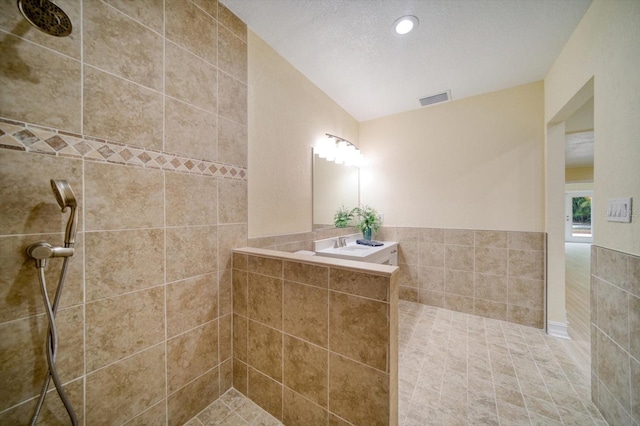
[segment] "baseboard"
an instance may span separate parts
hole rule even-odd
[[[553,337],[569,340],[571,339],[568,333],[568,323],[564,322],[548,321],[547,324],[547,334]]]

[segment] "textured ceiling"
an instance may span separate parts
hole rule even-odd
[[[565,136],[565,167],[577,167],[594,166],[594,132],[592,131],[568,134]]]
[[[419,108],[418,98],[449,90],[454,100],[541,80],[546,74],[590,4],[590,0],[224,0],[225,5],[247,23],[248,27],[269,44],[316,85],[356,118],[361,121]],[[408,14],[417,16],[420,22],[417,29],[405,36],[398,36],[392,30],[392,23],[399,17]]]

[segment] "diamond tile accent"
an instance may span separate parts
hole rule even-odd
[[[167,153],[81,135],[64,131],[27,124],[0,117],[0,149],[8,149],[26,151],[73,158],[80,158],[91,161],[110,162],[133,166],[167,170],[177,172],[193,173],[215,177],[239,179],[246,180],[247,172],[245,168],[221,164],[205,160],[180,156],[174,153]]]

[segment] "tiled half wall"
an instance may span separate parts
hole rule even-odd
[[[397,352],[398,307],[397,268],[374,265],[373,271],[367,267],[344,267],[342,263],[358,263],[329,259],[322,259],[261,249],[248,248],[234,250],[233,259],[233,386],[285,424],[296,425],[398,425],[397,403],[398,399]]]
[[[469,230],[413,227],[382,227],[375,239],[399,241],[399,282],[401,299],[539,328],[544,328],[545,260],[545,234],[537,232],[519,232],[488,230]]]
[[[640,425],[640,257],[593,245],[591,251],[591,372],[592,400],[610,425]]]

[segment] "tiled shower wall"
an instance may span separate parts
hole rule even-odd
[[[640,257],[627,254],[593,245],[591,251],[591,372],[592,400],[610,425],[640,425]]]
[[[401,299],[539,328],[544,328],[545,256],[545,233],[484,230],[469,230],[409,227],[382,227],[375,239],[399,241],[400,293]]]
[[[339,261],[298,255],[293,259],[266,250],[238,249],[233,254],[234,351],[233,386],[287,425],[397,425],[398,380],[397,373],[398,335],[398,300],[397,275],[362,269],[358,270],[338,265]],[[300,261],[303,256],[309,260]]]
[[[0,9],[0,223],[0,424],[27,424],[45,373],[44,347],[46,324],[34,263],[25,256],[26,246],[42,240],[61,245],[67,214],[61,214],[49,185],[49,178],[68,179],[79,201],[78,237],[58,315],[60,339],[58,366],[66,389],[83,424],[182,424],[232,386],[231,248],[246,245],[247,231],[247,123],[246,25],[215,1],[172,0],[141,2],[83,0],[61,0],[56,3],[69,14],[75,28],[69,38],[46,36],[22,20],[14,2],[2,2]],[[42,416],[46,424],[67,423],[66,414],[55,393],[48,394]],[[50,259],[47,269],[49,292],[53,292],[62,260]]]

